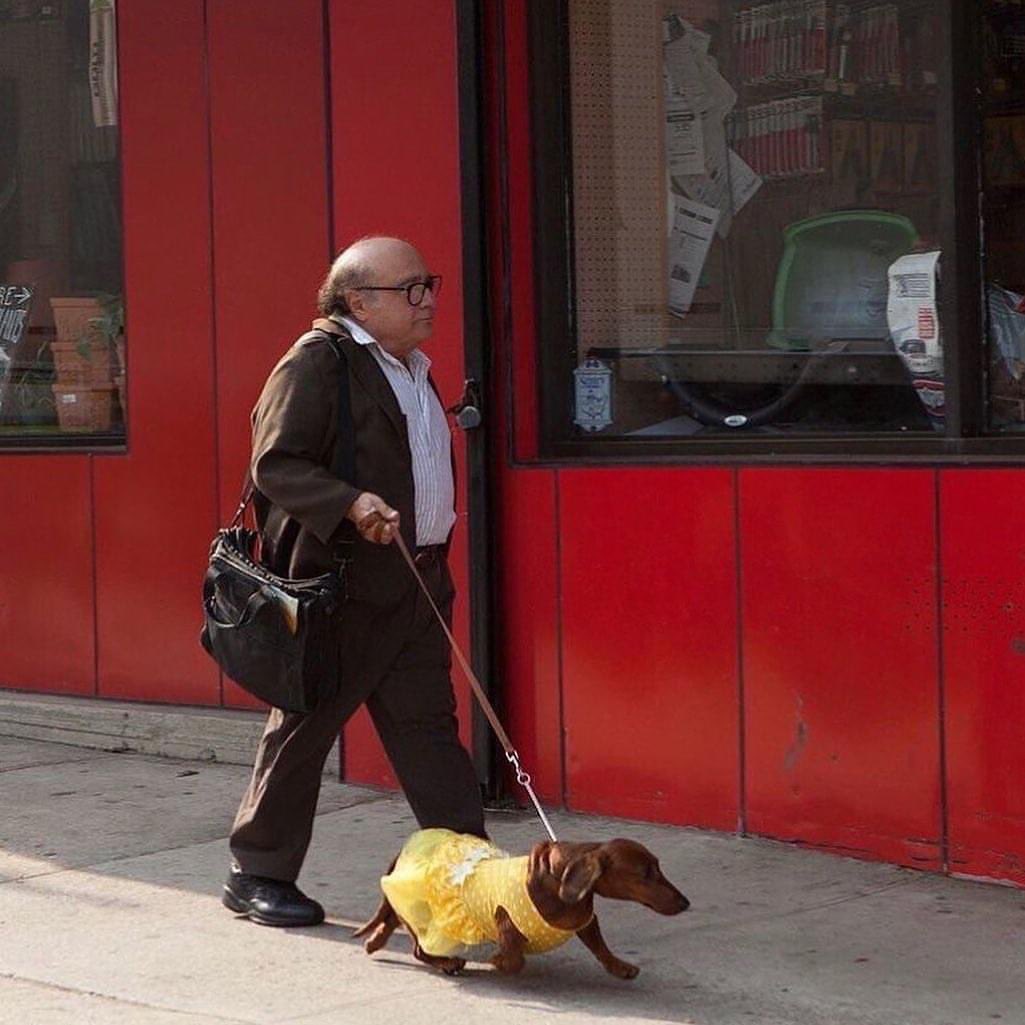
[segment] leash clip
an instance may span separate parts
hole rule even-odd
[[[505,751],[506,758],[513,767],[515,771],[517,782],[525,789],[533,804],[536,812],[553,843],[558,841],[551,825],[531,785],[531,776],[520,766],[518,752],[511,748]]]

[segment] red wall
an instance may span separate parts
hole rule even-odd
[[[462,324],[462,221],[458,125],[459,107],[455,5],[447,0],[405,0],[399,13],[392,4],[356,4],[343,0],[330,0],[332,124],[335,237],[341,242],[374,232],[407,238],[420,248],[430,268],[444,277],[433,340],[425,347],[433,362],[432,371],[446,406],[460,398],[464,374]],[[352,780],[391,785],[395,781],[366,712],[361,710],[346,730],[346,774]],[[457,500],[459,517],[453,538],[451,565],[457,588],[465,595],[468,572],[465,496]],[[457,677],[456,688],[464,741],[469,741],[468,687]],[[464,642],[468,634],[465,600],[456,604],[454,630]],[[456,434],[457,477],[466,492],[465,450]]]
[[[513,174],[509,191],[510,257],[490,234],[493,295],[508,278],[513,306],[493,317],[497,355],[513,364],[517,422],[497,376],[495,390],[499,675],[510,731],[544,798],[576,809],[751,832],[847,853],[1025,883],[1025,748],[1020,741],[1025,714],[1025,474],[1011,469],[556,467],[513,463],[534,454],[529,179]],[[331,2],[327,41],[321,0],[295,0],[283,34],[278,4],[251,2],[243,20],[201,0],[138,0],[120,12],[130,428],[127,454],[2,455],[0,465],[7,543],[0,550],[0,685],[44,691],[204,704],[249,704],[198,649],[198,588],[210,536],[235,502],[246,453],[248,413],[269,367],[312,316],[312,298],[332,246],[369,231],[397,232],[419,242],[446,282],[433,352],[443,393],[454,397],[462,380],[461,227],[454,8],[441,0],[414,0],[399,20],[378,6]],[[350,779],[389,782],[382,753],[363,718],[346,731]],[[510,118],[510,160],[529,168],[529,135],[521,118]],[[456,574],[466,593],[465,519],[455,545]],[[333,55],[329,96],[324,85],[326,41]],[[494,163],[487,193],[499,205]],[[395,52],[403,53],[403,74],[393,74]]]
[[[507,464],[501,475],[502,515],[499,549],[509,553],[501,579],[502,669],[511,734],[544,795],[579,810],[749,832],[861,857],[1025,884],[1025,747],[1025,474],[1013,470],[809,469],[521,468]]]
[[[554,467],[528,462],[537,456],[531,145],[525,0],[510,0],[486,20],[491,280],[498,367],[491,400],[500,411],[495,451],[498,510],[500,674],[512,736],[544,795],[576,809],[747,831],[837,852],[1025,883],[1025,745],[1025,473],[1018,471],[823,468]]]
[[[446,282],[430,352],[443,397],[458,397],[463,381],[461,266],[462,240],[454,6],[442,0],[406,3],[402,19],[380,5],[293,0],[284,32],[280,3],[249,2],[243,19],[229,5],[139,0],[119,12],[129,406],[127,453],[0,456],[0,489],[5,495],[5,536],[18,539],[0,549],[0,686],[131,699],[253,707],[257,703],[220,674],[197,644],[201,618],[198,594],[210,538],[237,504],[248,448],[250,411],[269,369],[315,315],[314,296],[333,250],[364,233],[392,233],[414,240]],[[363,717],[348,732],[350,779],[390,783],[382,751]],[[467,581],[465,501],[454,541],[453,569],[458,584]],[[457,634],[467,637],[466,603],[457,609]],[[396,52],[403,53],[404,74],[393,74]]]
[[[941,534],[941,617],[943,640],[943,689],[951,868],[958,873],[997,877],[1025,883],[1025,634],[1025,473],[1014,470],[943,472],[939,494]]]
[[[749,831],[935,869],[941,865],[941,828],[935,505],[937,476],[930,470],[745,470],[740,477],[742,596],[740,649],[743,657],[745,702],[745,791]]]

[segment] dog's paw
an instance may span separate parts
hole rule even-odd
[[[454,976],[460,974],[465,967],[466,961],[460,958],[442,958],[437,964],[443,973],[449,976]]]
[[[522,971],[524,964],[524,959],[522,956],[514,957],[501,952],[496,954],[491,958],[489,963],[500,973],[505,974],[516,974]]]
[[[367,938],[364,943],[364,949],[367,954],[372,954],[386,945],[391,933],[385,926],[379,925]]]
[[[605,962],[604,966],[609,973],[617,978],[624,980],[631,980],[636,978],[640,972],[640,968],[617,958]]]

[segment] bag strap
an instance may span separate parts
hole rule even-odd
[[[351,484],[355,483],[355,442],[351,406],[351,396],[348,369],[348,361],[344,348],[336,336],[324,331],[317,329],[309,333],[327,339],[340,364],[337,415],[337,441],[332,469],[337,477]]]
[[[438,620],[482,710],[504,749],[506,759],[514,769],[517,781],[525,789],[533,804],[537,814],[552,841],[556,842],[556,836],[531,785],[531,776],[520,766],[519,757],[500,721],[482,686],[437,606],[400,532],[396,532],[393,539],[427,599]]]
[[[348,362],[343,345],[330,333],[316,327],[299,338],[296,345],[308,340],[326,340],[340,364],[337,412],[337,442],[331,468],[333,473],[342,480],[353,483],[355,476],[355,442],[351,408],[351,397],[348,370]],[[256,489],[247,465],[239,504],[230,523],[231,528],[238,526],[254,496]]]

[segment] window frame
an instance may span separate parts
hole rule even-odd
[[[558,341],[537,347],[538,382],[559,382],[557,387],[540,387],[538,405],[540,461],[631,462],[671,461],[680,462],[838,462],[1019,462],[1025,454],[1025,433],[986,433],[986,339],[981,219],[983,196],[980,181],[982,114],[976,95],[980,76],[981,20],[969,4],[940,0],[941,38],[936,120],[943,284],[939,300],[941,323],[945,338],[946,422],[944,434],[852,432],[779,436],[735,434],[694,438],[569,437],[564,424],[572,402],[572,371],[577,363],[573,260],[573,215],[568,0],[557,0],[551,5],[526,4],[530,77],[529,114],[531,126],[533,220],[546,230],[534,232],[533,261],[536,338]]]
[[[39,434],[29,431],[19,434],[12,430],[10,434],[0,432],[0,456],[65,455],[126,455],[129,450],[129,426],[126,414],[118,430],[105,432],[78,430]],[[120,13],[115,7],[115,47],[118,94],[117,151],[118,172],[117,179],[117,198],[121,227],[120,252],[120,274],[122,299],[126,294],[126,276],[127,266],[124,225],[125,194],[126,190],[124,173],[121,98],[122,92],[122,44],[119,26]],[[126,365],[125,371],[127,388],[128,371]]]

